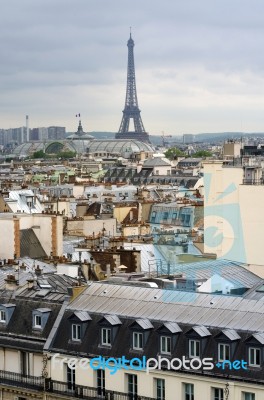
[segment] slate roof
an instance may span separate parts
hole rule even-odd
[[[143,168],[148,167],[166,166],[170,166],[171,165],[169,161],[165,161],[165,160],[159,157],[155,157],[157,158],[149,159],[148,159],[144,162],[143,167]]]
[[[40,258],[44,258],[47,255],[44,250],[42,246],[33,229],[22,229],[24,230],[20,230],[20,243],[21,257],[29,256],[30,257],[36,259]]]
[[[51,303],[45,298],[45,305],[49,307],[43,308],[43,299],[31,299],[13,298],[11,303],[15,303],[15,309],[8,324],[0,323],[0,343],[2,347],[6,347],[32,351],[41,352],[51,329],[54,323],[63,301],[58,301]],[[36,310],[47,313],[50,310],[50,314],[44,328],[36,330],[32,326],[32,311]],[[10,301],[10,297],[4,297],[0,295],[0,304],[4,304]]]

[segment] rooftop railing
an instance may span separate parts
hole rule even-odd
[[[264,179],[243,179],[243,185],[264,185]]]

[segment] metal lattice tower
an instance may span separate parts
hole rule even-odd
[[[145,130],[141,117],[140,112],[138,105],[136,86],[135,70],[134,59],[134,42],[131,36],[131,31],[130,33],[130,37],[127,43],[128,49],[128,55],[127,78],[127,84],[125,106],[123,111],[123,115],[119,130],[115,137],[118,139],[135,139],[149,143],[149,137]],[[129,125],[131,119],[133,119],[134,125],[134,131],[129,131]]]

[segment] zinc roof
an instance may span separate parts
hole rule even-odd
[[[73,310],[81,310],[93,313],[104,314],[115,314],[120,317],[124,316],[132,319],[146,319],[164,322],[172,322],[188,324],[195,326],[218,327],[224,329],[251,331],[254,326],[254,332],[264,332],[264,305],[263,301],[248,300],[241,297],[216,295],[200,293],[136,287],[121,285],[114,285],[108,284],[106,289],[105,284],[94,282],[77,298],[67,308]]]

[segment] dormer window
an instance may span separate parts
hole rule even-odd
[[[246,341],[248,360],[248,366],[250,367],[257,368],[261,367],[263,362],[264,356],[263,350],[264,348],[264,333],[260,332],[257,332],[250,336]]]
[[[209,330],[204,326],[195,326],[189,330],[186,334],[188,338],[188,354],[190,358],[192,358],[201,357],[203,352],[204,351],[207,339],[211,334]]]
[[[232,329],[225,329],[215,337],[218,342],[218,359],[220,362],[229,361],[233,359],[237,343],[241,338],[240,337],[236,331]]]
[[[6,323],[6,311],[4,310],[0,310],[0,322],[5,323]]]
[[[132,349],[135,350],[143,350],[144,347],[146,343],[151,329],[153,329],[153,325],[151,323],[148,319],[137,319],[135,322],[130,325],[130,329],[132,330],[131,345]]]
[[[71,325],[70,338],[72,341],[77,342],[81,342],[82,339],[87,328],[88,324],[91,319],[90,315],[85,311],[76,311],[69,317],[69,321]]]
[[[106,315],[100,320],[99,324],[101,325],[101,338],[100,343],[102,346],[106,346],[110,347],[113,343],[117,334],[119,327],[122,324],[118,316],[114,315]]]
[[[175,346],[178,339],[179,335],[182,331],[178,324],[174,322],[166,322],[160,327],[159,327],[157,331],[160,335],[159,341],[160,343],[160,353],[163,354],[169,355],[172,353],[173,349]]]
[[[32,316],[33,320],[32,321],[32,325],[33,329],[39,330],[44,329],[50,314],[51,310],[47,308],[40,308],[38,309],[37,309],[32,312]]]
[[[15,309],[15,304],[1,304],[0,307],[0,324],[5,325],[3,324],[7,325],[9,322]]]

